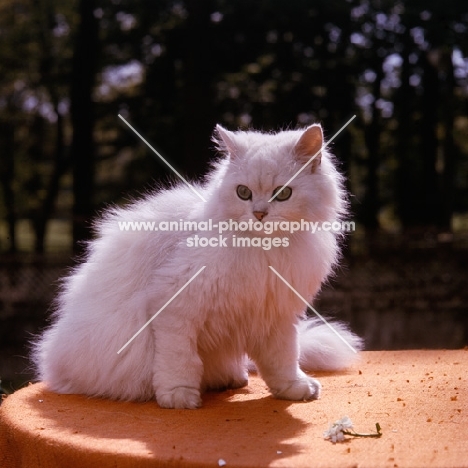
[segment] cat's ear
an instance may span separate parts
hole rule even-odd
[[[323,135],[321,126],[318,124],[313,124],[304,131],[294,148],[294,153],[298,161],[306,164],[313,156],[314,158],[310,164],[310,170],[313,174],[321,162],[321,153],[320,151],[323,145]]]
[[[232,132],[225,129],[220,125],[218,123],[215,130],[214,140],[217,144],[219,149],[223,152],[228,153],[231,158],[237,157],[239,153],[239,147],[235,140],[235,134]]]

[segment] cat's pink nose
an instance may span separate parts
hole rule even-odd
[[[265,211],[254,211],[253,213],[256,218],[260,221],[269,213]]]

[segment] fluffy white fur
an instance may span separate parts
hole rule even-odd
[[[289,246],[265,250],[259,247],[189,247],[186,240],[197,232],[132,232],[119,230],[118,221],[149,221],[256,220],[253,211],[266,213],[262,221],[332,221],[340,219],[346,212],[345,192],[331,155],[324,150],[290,184],[292,195],[288,200],[268,202],[275,188],[280,187],[307,162],[323,143],[321,127],[315,124],[307,129],[267,134],[255,132],[230,132],[218,126],[215,140],[225,156],[214,165],[205,183],[195,186],[207,201],[203,201],[183,184],[150,195],[125,207],[110,209],[96,225],[97,238],[89,244],[88,258],[65,279],[57,303],[53,324],[34,345],[33,358],[40,378],[54,391],[129,400],[156,399],[160,406],[170,408],[195,408],[201,405],[201,393],[207,389],[237,388],[248,384],[247,356],[251,358],[275,397],[293,400],[307,400],[320,397],[320,383],[302,371],[298,363],[305,369],[337,369],[349,365],[356,356],[329,328],[315,321],[303,320],[305,305],[268,267],[272,266],[304,297],[311,301],[331,271],[339,256],[338,235],[331,232],[281,232],[270,236],[289,237]],[[118,355],[117,351],[204,265],[203,272]],[[358,350],[362,342],[343,325],[334,323],[342,336]],[[246,185],[252,192],[252,200],[243,200],[235,193],[238,185]],[[236,235],[258,237],[267,234],[255,232],[225,232],[224,236]],[[200,236],[218,236],[216,232],[198,232]]]

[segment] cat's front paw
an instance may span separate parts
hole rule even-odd
[[[304,376],[292,381],[279,388],[272,389],[272,393],[276,398],[281,399],[300,401],[316,399],[320,398],[321,389],[321,385],[319,381],[308,376]]]
[[[188,387],[177,387],[168,391],[161,392],[156,395],[157,402],[162,408],[181,409],[194,409],[201,406],[202,402],[199,389]]]

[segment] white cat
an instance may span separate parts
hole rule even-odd
[[[129,400],[156,399],[160,406],[168,408],[195,408],[201,405],[201,393],[207,389],[239,388],[248,384],[247,356],[252,360],[275,397],[294,401],[319,398],[321,384],[298,368],[332,370],[348,366],[357,355],[326,326],[314,320],[303,320],[305,304],[268,266],[273,267],[304,298],[312,300],[339,257],[338,234],[330,231],[294,232],[277,231],[269,235],[259,231],[224,232],[226,246],[196,247],[187,240],[195,237],[219,237],[217,232],[195,231],[126,231],[118,228],[121,221],[208,221],[215,224],[224,221],[334,221],[343,218],[347,205],[341,177],[335,167],[332,156],[325,150],[309,161],[323,146],[322,129],[318,124],[305,129],[268,134],[253,132],[229,132],[218,125],[215,139],[224,156],[214,166],[205,183],[193,185],[206,202],[184,184],[152,194],[123,208],[110,209],[96,225],[97,237],[90,243],[87,259],[65,279],[57,303],[53,324],[34,345],[33,357],[40,377],[54,391]],[[256,238],[277,237],[288,241],[268,249],[257,246],[232,247],[233,236]],[[122,351],[118,352],[140,328],[204,266],[204,270]],[[342,337],[356,349],[361,348],[361,340],[340,323],[333,323]],[[271,196],[308,162],[308,166],[298,174],[271,203]]]

